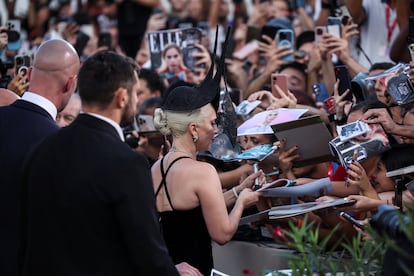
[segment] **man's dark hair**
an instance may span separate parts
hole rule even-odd
[[[87,103],[95,103],[106,107],[112,100],[116,90],[121,87],[127,89],[128,93],[131,93],[132,88],[135,84],[134,73],[138,72],[139,68],[133,59],[118,54],[111,51],[104,51],[93,55],[84,62],[79,72],[78,79],[78,86],[79,92],[82,102]]]
[[[296,49],[299,49],[302,45],[306,43],[311,42],[313,43],[315,39],[315,32],[312,30],[307,30],[309,31],[304,31],[300,34],[297,36],[295,45]]]
[[[141,78],[145,80],[146,80],[148,89],[152,92],[159,90],[162,97],[166,88],[165,84],[159,74],[154,70],[142,68],[140,71],[139,76],[140,80]]]
[[[386,70],[391,68],[396,65],[395,64],[390,62],[377,62],[379,63],[375,63],[370,67],[369,72],[376,70]]]
[[[307,66],[303,64],[296,61],[292,61],[294,62],[287,63],[280,66],[279,72],[281,72],[286,69],[289,68],[295,69],[295,70],[299,72],[304,76],[306,84],[307,86],[308,79],[308,75],[306,71],[307,70]]]

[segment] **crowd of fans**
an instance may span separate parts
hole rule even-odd
[[[347,209],[357,219],[364,220],[376,212],[379,205],[401,205],[403,211],[406,203],[414,203],[414,197],[408,188],[402,191],[402,203],[396,201],[395,179],[386,176],[386,172],[414,165],[414,106],[412,102],[399,104],[387,90],[388,78],[378,75],[400,63],[409,64],[408,81],[414,83],[414,63],[408,46],[414,27],[410,25],[410,16],[414,14],[414,2],[398,0],[256,0],[252,1],[206,0],[108,0],[74,1],[60,0],[0,1],[0,71],[1,77],[0,104],[7,107],[18,99],[39,103],[37,94],[51,101],[40,105],[59,127],[68,127],[82,111],[109,117],[122,126],[129,145],[145,156],[152,167],[152,178],[157,199],[152,203],[160,214],[164,237],[176,268],[184,275],[206,274],[213,267],[210,245],[202,244],[202,254],[194,254],[198,245],[184,242],[184,230],[193,218],[200,228],[200,234],[188,233],[189,239],[211,239],[223,245],[232,238],[252,241],[263,240],[279,240],[272,229],[287,222],[277,220],[265,222],[267,234],[256,227],[237,227],[242,213],[249,214],[268,209],[276,205],[314,200],[321,201],[344,196],[356,203]],[[225,162],[196,153],[207,152],[218,131],[229,132],[217,119],[220,109],[213,103],[219,91],[229,91],[234,106],[245,100],[252,102],[257,100],[261,103],[246,116],[237,116],[238,126],[250,116],[264,111],[282,108],[307,110],[304,116],[318,115],[335,138],[337,126],[357,121],[380,125],[386,134],[390,149],[360,162],[355,157],[347,168],[335,160],[296,167],[298,145],[289,148],[285,139],[278,141],[274,135],[266,133],[239,136],[235,139],[239,148],[246,150],[262,144],[273,144],[277,146],[275,153],[259,163],[259,171],[255,171],[252,161]],[[7,241],[0,258],[4,257],[5,275],[16,275],[17,248],[19,216],[10,216],[8,205],[19,206],[21,198],[20,177],[23,173],[23,163],[38,143],[48,136],[58,132],[58,128],[42,121],[30,121],[30,142],[22,140],[16,155],[8,145],[14,144],[12,135],[25,136],[23,121],[14,122],[8,110],[4,109],[0,121],[19,125],[20,129],[9,130],[4,122],[0,129],[10,136],[1,138],[0,167],[13,171],[5,179],[7,186],[2,193],[5,198],[1,212],[10,224],[0,236]],[[280,178],[294,179],[297,186],[327,177],[332,181],[332,191],[319,198],[273,198],[267,201],[251,188],[256,177],[262,184]],[[154,67],[148,37],[149,32],[198,27],[204,35],[191,54],[195,66],[187,66],[184,57],[187,50],[172,42],[161,51],[161,66]],[[358,232],[352,224],[331,213],[309,213],[310,219],[318,222],[322,236],[340,223],[342,231],[332,236],[337,239],[355,237]],[[129,97],[117,88],[122,87],[122,75],[111,62],[131,63],[131,58],[140,68],[131,70],[128,81],[133,81],[133,71],[138,72],[139,86],[127,88]],[[154,117],[156,130],[142,131],[138,128],[141,114]],[[110,84],[112,76],[115,80],[105,96],[98,96],[97,86],[86,85],[89,77],[93,84]],[[32,61],[27,71],[18,70],[17,57],[29,56]],[[281,43],[280,29],[293,35],[289,45]],[[84,64],[101,73],[102,77],[80,70]],[[27,261],[25,275],[30,275],[31,255],[20,258]],[[205,99],[202,92],[217,88],[217,93]],[[135,117],[135,124],[125,124],[124,115]],[[36,180],[26,180],[25,189],[33,189]],[[16,43],[13,30],[17,31],[20,48],[10,47]],[[276,75],[285,77],[286,83],[271,80]],[[112,69],[107,71],[96,69],[99,63]],[[78,162],[73,159],[58,158],[56,162]],[[77,87],[78,72],[83,78],[82,86]],[[13,215],[28,211],[18,206]],[[157,271],[175,271],[167,265]],[[340,19],[340,25],[332,26],[333,18]],[[208,87],[213,75],[220,79]],[[43,145],[44,158],[52,158]],[[135,88],[137,97],[135,104],[131,93]],[[14,164],[10,165],[6,159],[12,155]],[[31,220],[21,223],[36,227]],[[177,215],[177,211],[195,212]],[[155,250],[153,255],[166,256]],[[409,177],[404,176],[403,183],[408,183]],[[20,28],[9,24],[17,21]],[[342,76],[339,68],[347,68]],[[103,169],[111,170],[107,163]],[[81,169],[74,165],[70,170]],[[196,98],[185,94],[192,92]],[[114,173],[126,173],[117,169]]]

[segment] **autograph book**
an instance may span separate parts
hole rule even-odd
[[[309,202],[297,204],[276,206],[258,213],[241,218],[240,225],[247,224],[263,220],[281,219],[305,214],[314,211],[327,208],[340,208],[353,205],[356,202],[353,200],[349,200],[346,198],[341,198],[332,200],[319,202]]]
[[[296,145],[300,146],[295,152],[299,154],[299,158],[293,161],[294,166],[299,167],[333,160],[333,154],[332,156],[329,146],[329,142],[333,138],[325,124],[319,116],[315,115],[284,123],[276,124],[271,126],[276,137],[280,140],[286,138],[286,144],[285,148],[288,149]]]

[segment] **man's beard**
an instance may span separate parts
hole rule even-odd
[[[121,118],[121,122],[120,123],[121,127],[124,127],[133,124],[134,117],[136,114],[135,115],[135,111],[132,106],[133,105],[128,104],[128,105],[124,111]]]

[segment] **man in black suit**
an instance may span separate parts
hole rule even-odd
[[[0,275],[12,276],[17,274],[18,226],[19,205],[21,188],[19,184],[24,161],[28,153],[42,140],[59,129],[55,122],[56,114],[64,108],[75,89],[80,62],[75,49],[68,43],[62,40],[50,40],[41,45],[35,56],[33,66],[29,69],[28,74],[30,81],[29,91],[24,93],[22,97],[10,105],[0,108],[0,232]]]
[[[139,88],[138,67],[132,59],[121,56],[113,52],[100,52],[89,58],[83,65],[79,73],[79,92],[82,102],[83,113],[78,116],[73,123],[46,139],[34,152],[27,164],[23,182],[23,204],[25,228],[23,243],[24,255],[22,275],[179,275],[169,255],[161,234],[156,211],[149,164],[144,156],[132,150],[123,140],[123,134],[119,124],[131,121],[135,114],[138,101],[137,92]],[[194,268],[186,267],[186,271],[196,272]]]

